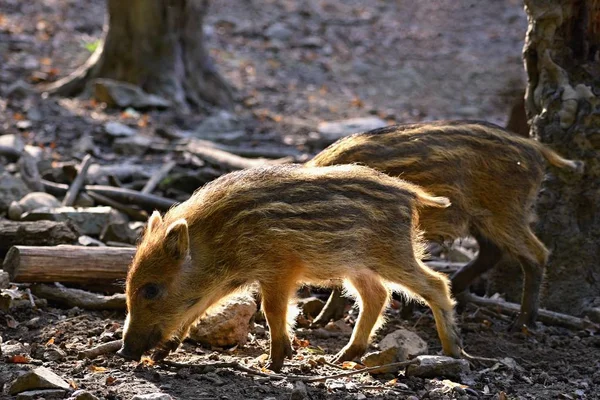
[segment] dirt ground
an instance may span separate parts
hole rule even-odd
[[[305,144],[305,139],[320,121],[376,115],[390,122],[409,122],[451,118],[484,119],[504,126],[510,104],[522,91],[525,79],[520,55],[527,24],[521,2],[516,0],[456,1],[303,1],[269,0],[248,2],[214,1],[205,27],[212,55],[222,74],[237,88],[238,112],[249,140],[269,140],[311,154],[320,149]],[[151,111],[133,118],[85,100],[31,97],[21,101],[8,101],[4,95],[14,81],[36,84],[53,81],[73,71],[86,60],[102,32],[104,3],[87,0],[47,0],[32,2],[0,0],[0,134],[18,133],[27,143],[49,149],[54,160],[73,160],[79,138],[97,134],[106,121],[117,120],[137,125],[142,134],[154,136],[158,127],[169,126],[188,129],[198,124],[206,114],[181,115],[174,111]],[[509,319],[495,312],[470,306],[458,317],[466,351],[477,356],[514,359],[519,367],[475,365],[454,390],[449,380],[405,377],[403,373],[371,377],[365,374],[306,385],[310,399],[474,398],[507,399],[600,399],[600,338],[592,331],[576,331],[540,325],[535,332],[507,334]],[[0,313],[0,334],[5,344],[23,344],[38,364],[43,364],[75,386],[107,399],[127,399],[136,394],[163,392],[179,399],[289,399],[295,385],[224,368],[208,372],[202,369],[139,365],[108,354],[93,360],[78,360],[77,351],[121,337],[124,314],[115,312],[97,312],[49,307],[24,307]],[[255,368],[262,354],[268,351],[268,339],[261,324],[257,324],[247,345],[231,350],[213,350],[186,343],[170,360],[195,364],[232,360]],[[347,342],[348,337],[322,339],[306,328],[296,330],[297,337],[306,340],[281,372],[290,374],[329,375],[340,371],[319,361],[309,366],[308,360],[331,357]],[[374,343],[399,326],[416,332],[428,342],[430,355],[441,351],[430,312],[420,308],[409,320],[401,320],[396,309],[389,309],[387,325],[377,334]],[[96,154],[103,163],[122,162],[127,157],[115,154],[107,143],[98,138]],[[1,361],[0,385],[8,382],[25,366]],[[285,41],[267,39],[265,31],[278,22],[292,33]],[[43,351],[55,346],[65,351],[66,357],[52,361]],[[133,161],[143,163],[159,157],[151,154]],[[350,324],[356,316],[352,314],[346,319]]]

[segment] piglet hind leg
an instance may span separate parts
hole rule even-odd
[[[461,356],[462,345],[459,333],[454,320],[454,303],[450,295],[450,287],[448,279],[442,274],[434,271],[429,268],[419,260],[412,260],[409,265],[405,268],[386,269],[386,279],[403,286],[411,292],[422,298],[426,302],[433,312],[437,330],[442,346],[443,351],[446,355],[458,358]]]
[[[371,335],[376,327],[383,322],[382,314],[389,300],[390,296],[389,292],[382,282],[380,276],[370,270],[365,270],[356,273],[354,276],[348,278],[348,283],[357,291],[360,309],[359,316],[351,338],[349,342],[334,358],[334,362],[340,362],[352,360],[358,358],[364,354],[368,346]]]
[[[270,335],[270,356],[266,368],[276,372],[280,371],[283,365],[285,357],[291,359],[293,355],[289,333],[287,316],[290,298],[296,287],[295,282],[283,279],[280,279],[269,282],[260,282],[262,301],[262,307],[269,327]]]

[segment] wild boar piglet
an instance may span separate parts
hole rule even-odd
[[[211,306],[238,290],[257,282],[271,335],[269,369],[281,370],[284,358],[292,356],[288,318],[288,303],[299,285],[305,283],[321,285],[340,279],[358,294],[360,309],[359,317],[350,341],[336,356],[336,361],[351,360],[363,354],[389,300],[391,286],[400,285],[409,293],[422,299],[432,308],[444,353],[459,358],[461,347],[454,320],[453,304],[447,277],[430,269],[421,262],[424,248],[418,228],[418,209],[422,207],[446,208],[450,205],[447,198],[434,196],[415,185],[362,166],[351,165],[307,168],[297,165],[254,168],[228,174],[202,187],[188,200],[171,209],[162,217],[157,213],[152,214],[128,274],[126,285],[128,315],[125,323],[122,356],[138,360],[144,352],[156,347],[155,360],[164,357],[185,338],[191,324]]]

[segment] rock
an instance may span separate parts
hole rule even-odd
[[[22,80],[17,80],[8,86],[5,92],[5,96],[8,98],[24,98],[32,94],[36,93],[36,90],[29,84]]]
[[[431,378],[443,376],[453,378],[460,378],[461,375],[470,372],[470,367],[468,361],[463,359],[456,359],[444,356],[439,356],[423,355],[415,358],[418,363],[409,365],[406,371],[406,376],[414,376],[426,378]]]
[[[237,116],[225,110],[221,110],[216,113],[211,115],[203,120],[197,128],[190,132],[193,136],[197,136],[199,138],[205,138],[210,134],[212,138],[219,133],[234,132],[238,135],[243,128]]]
[[[24,197],[29,191],[25,183],[19,178],[15,177],[7,172],[3,172],[5,173],[0,174],[0,213],[7,211],[10,205],[13,201],[17,201]]]
[[[62,389],[51,389],[47,390],[36,390],[28,391],[20,393],[16,396],[16,400],[29,400],[42,399],[46,400],[57,399],[63,399],[66,393],[66,391]]]
[[[51,208],[60,207],[61,203],[53,196],[44,192],[33,192],[26,195],[18,201],[12,202],[8,210],[8,215],[9,219],[17,221],[20,220],[23,213],[30,212],[37,209],[45,207]]]
[[[10,383],[8,391],[10,395],[13,395],[27,391],[39,389],[60,389],[69,390],[70,388],[69,384],[59,376],[50,370],[44,367],[38,367],[18,377]]]
[[[115,121],[111,121],[104,125],[105,132],[111,136],[116,137],[127,137],[135,135],[137,131],[134,129],[124,124]]]
[[[100,234],[105,226],[116,217],[116,213],[109,207],[101,206],[97,207],[77,208],[71,207],[41,208],[22,215],[22,221],[33,221],[42,220],[61,221],[63,222],[70,221],[75,225],[82,234],[96,236]]]
[[[153,143],[152,139],[148,137],[139,135],[132,136],[116,139],[113,144],[114,151],[120,154],[127,155],[134,155],[140,156],[144,154]]]
[[[21,130],[27,130],[31,128],[32,126],[32,125],[31,121],[27,120],[22,120],[20,121],[19,121],[15,124],[18,129]]]
[[[38,122],[43,120],[44,116],[39,108],[33,107],[32,107],[27,110],[27,118],[32,121]]]
[[[56,361],[65,359],[67,355],[65,351],[54,345],[48,345],[44,352],[43,351],[42,359],[48,361]]]
[[[2,349],[1,354],[7,358],[15,356],[29,356],[30,350],[22,344],[13,340],[1,345]]]
[[[98,398],[91,393],[85,390],[77,390],[67,399],[70,400],[98,400]]]
[[[88,153],[93,153],[95,148],[94,140],[91,135],[87,134],[83,134],[73,145],[73,153],[80,155],[84,155]]]
[[[131,244],[135,244],[138,238],[138,233],[130,228],[129,223],[125,222],[120,222],[118,223],[110,223],[105,226],[100,235],[100,240],[105,243],[110,242],[118,242]]]
[[[341,138],[350,135],[354,133],[363,132],[387,126],[387,124],[383,119],[376,117],[367,117],[365,118],[354,118],[350,119],[319,123],[317,130],[320,135],[318,141],[324,144],[332,143]]]
[[[93,207],[95,204],[95,202],[88,194],[84,192],[80,192],[77,197],[74,204],[75,207],[82,207],[80,208]]]
[[[83,246],[92,247],[104,247],[107,245],[101,241],[90,237],[86,235],[80,235],[78,239],[78,243]]]
[[[123,108],[132,107],[135,109],[160,108],[168,108],[171,104],[169,101],[159,96],[144,92],[140,87],[124,82],[108,79],[96,79],[92,82],[94,90],[93,96],[97,101],[104,102],[110,107],[116,107]]]
[[[0,146],[3,146],[12,148],[18,152],[20,152],[19,153],[23,151],[25,147],[25,143],[19,135],[12,134],[8,134],[6,135],[0,135]]]
[[[290,396],[290,400],[302,400],[309,399],[309,398],[306,386],[302,381],[298,381],[294,384],[294,388]]]
[[[428,350],[427,343],[415,333],[411,331],[403,329],[399,329],[383,337],[379,344],[379,351],[371,353],[361,359],[364,364],[369,367],[397,362],[404,361],[419,355],[426,354]],[[392,372],[394,369],[387,368],[371,372],[374,373],[383,373]]]
[[[324,46],[325,42],[321,37],[315,36],[308,36],[310,37],[303,38],[297,42],[297,46],[301,47],[310,48],[320,48]]]
[[[600,307],[590,307],[592,308],[587,308],[583,310],[583,315],[588,317],[591,321],[598,323],[600,323]]]
[[[284,24],[280,22],[276,22],[266,29],[265,36],[270,39],[274,39],[282,41],[286,41],[290,39],[293,35],[293,31]]]
[[[131,398],[131,400],[172,400],[172,398],[170,395],[163,393],[150,393],[152,394],[148,394],[136,395]]]
[[[314,318],[319,315],[325,304],[323,301],[315,297],[309,297],[307,298],[303,298],[298,300],[298,305],[302,310],[303,313],[307,318],[310,317]]]
[[[249,321],[257,310],[257,306],[253,298],[247,295],[240,295],[231,298],[228,302],[216,307],[208,313],[192,326],[189,336],[192,339],[206,346],[213,347],[228,347],[245,344],[250,330]]]
[[[5,271],[1,269],[0,270],[0,289],[4,289],[9,287],[10,283],[10,279],[9,274]]]
[[[451,246],[448,250],[446,254],[448,261],[455,262],[463,262],[465,263],[470,261],[474,258],[474,254],[471,253],[467,250],[461,247],[455,246]]]

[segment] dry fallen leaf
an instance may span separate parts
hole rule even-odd
[[[107,369],[103,367],[92,365],[91,364],[88,368],[91,372],[96,373],[103,373],[107,371]]]
[[[7,363],[24,364],[28,364],[30,361],[29,357],[22,355],[13,355],[7,359]]]
[[[55,343],[55,337],[51,337],[46,343],[46,346],[51,345]]]
[[[342,363],[342,367],[343,369],[352,370],[357,370],[362,369],[365,367],[353,361],[345,361]]]
[[[105,384],[108,386],[113,385],[117,380],[118,379],[110,375],[106,377]]]
[[[6,323],[9,328],[15,329],[19,324],[12,316],[8,315],[6,317]]]
[[[76,382],[72,380],[69,381],[69,385],[73,390],[77,390],[78,388],[78,386]]]

